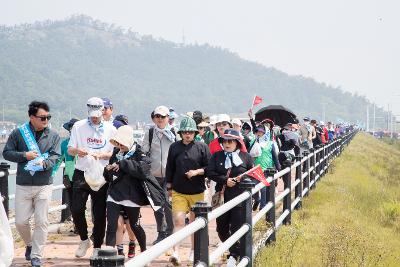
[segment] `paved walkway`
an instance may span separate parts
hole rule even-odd
[[[49,234],[48,242],[45,248],[44,259],[44,266],[63,267],[89,266],[89,258],[92,252],[90,248],[85,258],[76,259],[74,253],[79,243],[79,237],[70,233],[71,225],[61,227],[58,233]],[[147,243],[149,249],[152,242],[156,239],[157,233],[153,212],[150,207],[145,207],[141,209],[142,216],[141,223],[145,230],[147,238]],[[30,262],[26,261],[24,257],[25,248],[24,247],[23,242],[16,243],[15,255],[13,263],[11,266],[15,267],[30,266]],[[181,258],[182,262],[181,266],[191,266],[191,263],[187,260],[190,252],[190,238],[186,238],[181,245]],[[210,222],[209,226],[210,242],[210,251],[214,250],[219,242],[216,230],[215,220]],[[168,262],[169,256],[168,254],[164,254],[150,264],[149,266],[160,267],[173,266]],[[278,191],[283,192],[283,184],[279,178]],[[129,241],[125,233],[125,254],[127,254],[127,245]],[[225,266],[222,261],[218,264],[213,265],[215,266]],[[140,253],[138,245],[137,246],[136,254]]]

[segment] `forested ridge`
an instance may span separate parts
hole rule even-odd
[[[228,50],[208,45],[186,44],[179,44],[148,36],[142,36],[130,29],[125,29],[99,21],[83,15],[76,15],[62,21],[49,21],[18,25],[13,27],[0,26],[0,91],[5,109],[5,119],[20,122],[26,118],[27,104],[34,99],[42,99],[49,102],[57,124],[69,117],[70,109],[73,116],[83,117],[86,101],[90,96],[110,97],[116,106],[116,112],[127,114],[131,121],[140,120],[148,120],[151,109],[160,104],[172,106],[180,113],[190,110],[199,109],[208,113],[225,112],[235,114],[245,114],[251,103],[254,93],[264,98],[263,105],[272,104],[281,104],[288,107],[301,116],[306,115],[321,119],[324,104],[327,118],[355,122],[365,120],[366,105],[369,101],[363,96],[355,95],[302,76],[290,76],[282,71],[245,60]]]

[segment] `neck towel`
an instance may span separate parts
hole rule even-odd
[[[173,132],[172,133],[171,128],[169,124],[167,124],[167,125],[164,129],[160,129],[156,124],[154,128],[156,131],[156,132],[161,134],[165,136],[166,136],[166,138],[172,142],[175,142],[175,136]]]
[[[93,123],[89,117],[87,120],[87,121],[90,127],[94,129],[94,130],[97,134],[102,135],[104,132],[104,127],[103,118],[100,123],[101,124],[96,124],[98,125],[93,124]]]
[[[226,157],[225,162],[225,168],[227,169],[232,168],[232,162],[234,166],[238,166],[242,164],[243,162],[239,155],[240,150],[238,148],[236,151],[232,152],[225,152]]]

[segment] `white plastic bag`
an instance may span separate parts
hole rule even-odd
[[[0,195],[0,267],[7,267],[11,265],[14,255],[14,247],[12,234],[8,219],[5,212],[3,204],[3,199]]]
[[[95,159],[93,156],[89,155],[87,157],[86,155],[87,166],[88,166],[84,172],[84,174],[85,180],[90,187],[93,191],[97,191],[106,183],[105,179],[103,175],[104,168],[100,161]]]
[[[251,148],[250,152],[248,153],[254,158],[261,156],[262,152],[262,149],[260,143],[256,140]]]

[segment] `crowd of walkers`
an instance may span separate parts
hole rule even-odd
[[[133,129],[129,125],[128,117],[124,115],[113,116],[113,104],[109,98],[92,97],[87,102],[87,118],[82,120],[72,119],[62,126],[71,134],[63,142],[57,133],[47,126],[51,118],[49,106],[44,102],[32,101],[28,108],[29,121],[12,132],[3,151],[4,159],[18,163],[16,179],[15,225],[26,246],[25,258],[34,266],[42,266],[43,251],[47,239],[48,211],[52,190],[53,178],[61,162],[65,162],[63,180],[67,193],[75,231],[80,236],[80,242],[74,256],[83,258],[92,246],[94,258],[102,246],[115,247],[120,255],[124,255],[123,238],[125,232],[129,234],[128,258],[134,257],[137,243],[141,252],[146,250],[146,234],[140,222],[140,208],[149,205],[154,211],[158,235],[153,245],[179,230],[195,218],[190,208],[198,201],[206,201],[216,207],[222,198],[227,202],[242,193],[239,185],[244,173],[259,164],[264,172],[271,168],[279,170],[301,153],[344,134],[348,129],[344,126],[304,118],[302,123],[291,122],[279,128],[272,120],[255,121],[251,109],[248,120],[235,119],[226,114],[206,116],[199,110],[183,114],[178,126],[175,120],[180,116],[171,108],[157,106],[150,115],[153,123],[145,132],[144,139],[140,144],[135,142]],[[240,205],[217,218],[216,230],[221,241],[225,241],[240,228],[238,217],[242,216]],[[239,240],[229,250],[227,266],[235,266],[239,258]],[[254,198],[253,209],[263,208],[267,203],[265,186]],[[89,195],[93,227],[90,237],[85,213]],[[169,261],[178,266],[182,260],[178,244],[174,248]],[[29,221],[33,214],[35,221],[32,235]],[[193,262],[193,239],[189,260]]]

